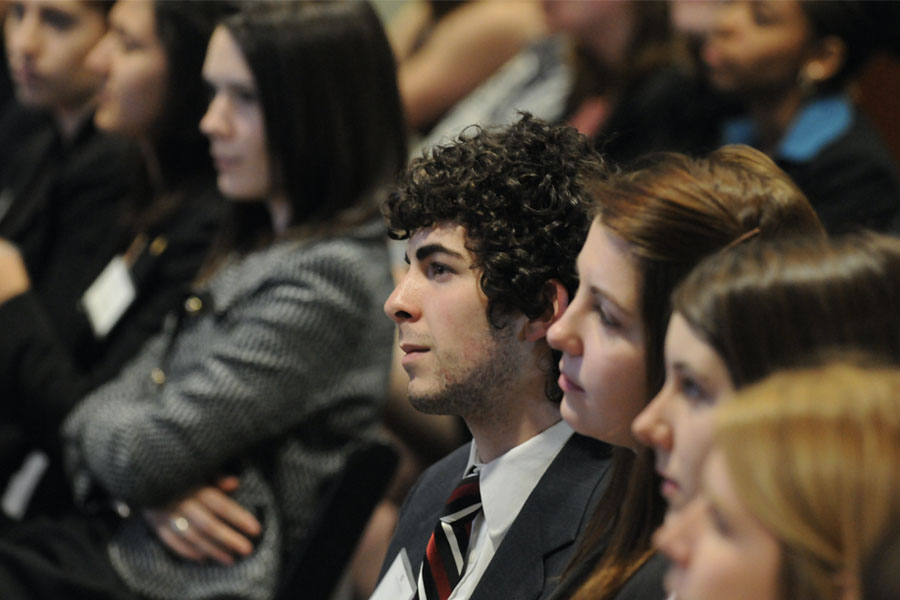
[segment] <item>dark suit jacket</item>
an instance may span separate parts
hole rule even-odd
[[[531,600],[548,596],[558,581],[575,547],[574,542],[587,523],[607,484],[605,476],[610,466],[610,446],[599,441],[574,434],[550,465],[515,519],[472,595],[472,600]],[[425,552],[425,548],[445,502],[461,476],[468,460],[469,448],[468,443],[434,465],[421,476],[407,497],[381,572],[382,577],[402,548],[406,548],[413,572],[417,576]]]
[[[0,489],[28,452],[37,446],[51,455],[51,470],[41,484],[53,488],[37,492],[32,507],[41,512],[56,512],[57,508],[68,509],[68,489],[58,465],[58,427],[74,404],[90,390],[113,377],[162,326],[166,314],[179,307],[207,252],[224,206],[211,174],[199,173],[170,192],[172,208],[151,223],[132,223],[126,210],[142,193],[132,147],[125,141],[104,135],[88,120],[71,141],[63,142],[51,120],[31,116],[31,129],[18,140],[4,140],[9,132],[0,125],[0,146],[18,150],[0,178],[0,205],[9,202],[0,218],[0,235],[18,244],[31,279],[31,290],[0,305],[0,439]],[[130,273],[137,297],[107,337],[97,339],[81,304],[81,297],[115,255],[123,253],[139,232],[146,236],[147,244],[136,257]]]
[[[797,184],[807,197],[830,234],[840,234],[862,227],[897,234],[900,229],[900,173],[891,153],[870,121],[857,111],[849,129],[807,162],[794,162],[778,158],[777,163]]]

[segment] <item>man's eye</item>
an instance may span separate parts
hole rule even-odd
[[[453,273],[451,269],[444,265],[440,263],[431,263],[428,267],[428,272],[429,276],[434,277],[438,277],[446,275]]]

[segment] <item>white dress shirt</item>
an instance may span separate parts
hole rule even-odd
[[[574,432],[564,421],[560,421],[527,441],[486,464],[477,462],[477,450],[474,440],[471,445],[468,465],[460,477],[474,468],[478,468],[482,505],[482,510],[473,522],[465,573],[447,600],[465,600],[471,596],[510,527],[528,498],[549,466]]]

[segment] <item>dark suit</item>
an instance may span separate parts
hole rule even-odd
[[[472,600],[531,600],[548,596],[559,579],[575,547],[574,542],[587,523],[606,486],[606,475],[610,465],[610,447],[602,442],[574,434],[550,465],[514,520],[472,595]],[[418,574],[428,540],[445,502],[463,473],[468,460],[469,447],[468,443],[434,465],[421,476],[407,497],[401,512],[399,522],[382,568],[382,577],[401,549],[406,548],[414,575]]]
[[[52,119],[19,107],[12,115],[28,115],[29,131],[18,139],[4,139],[14,131],[0,125],[0,148],[15,148],[17,152],[8,162],[0,180],[0,237],[11,239],[19,248],[31,279],[31,290],[0,304],[0,431],[0,489],[28,451],[39,447],[51,456],[51,468],[31,506],[38,512],[54,513],[69,508],[69,488],[59,468],[58,428],[74,404],[90,390],[115,376],[149,339],[161,329],[166,313],[178,308],[208,251],[223,205],[211,173],[200,172],[193,178],[184,180],[157,204],[172,204],[167,212],[159,211],[157,219],[134,222],[126,209],[143,195],[134,150],[128,142],[105,135],[88,119],[70,141],[62,140]],[[101,339],[95,336],[80,299],[113,257],[125,251],[139,231],[148,239],[142,251],[136,253],[130,272],[136,298],[109,334]]]

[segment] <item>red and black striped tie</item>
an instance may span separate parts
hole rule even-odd
[[[428,543],[418,579],[417,600],[446,600],[465,572],[467,555],[472,524],[482,505],[480,496],[478,472],[463,478],[450,496]]]

